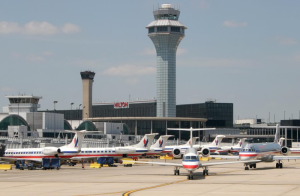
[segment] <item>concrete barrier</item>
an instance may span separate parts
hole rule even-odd
[[[0,170],[12,170],[12,165],[10,164],[0,164]]]

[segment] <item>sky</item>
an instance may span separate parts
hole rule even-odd
[[[159,4],[168,3],[180,8],[181,13],[179,19],[187,28],[177,51],[177,104],[202,103],[211,98],[221,103],[234,103],[234,119],[253,118],[264,118],[267,122],[270,114],[270,122],[283,119],[300,119],[300,94],[299,90],[300,56],[300,36],[299,13],[300,1],[294,0],[287,1],[269,0],[264,1],[254,0],[249,1],[231,0],[223,1],[209,0],[169,1],[151,0],[112,1],[45,0],[12,1],[1,1],[0,12],[0,89],[0,106],[9,105],[5,95],[16,95],[21,94],[41,96],[41,109],[53,109],[53,101],[58,101],[55,109],[70,109],[70,103],[74,103],[73,110],[82,102],[82,87],[80,71],[90,70],[96,73],[93,88],[93,102],[110,102],[123,101],[152,99],[156,96],[156,55],[154,45],[147,35],[146,26],[154,20],[152,12]]]

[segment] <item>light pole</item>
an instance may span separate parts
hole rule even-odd
[[[70,113],[71,125],[73,131],[72,120],[72,116],[71,118],[72,112],[72,106],[74,103],[69,104],[71,105],[71,111]]]
[[[78,127],[80,124],[80,108],[82,104],[79,104],[78,114],[78,118],[79,122]]]
[[[54,138],[55,136],[56,125],[55,118],[56,111],[55,108],[55,104],[59,102],[57,101],[52,102],[54,103]]]

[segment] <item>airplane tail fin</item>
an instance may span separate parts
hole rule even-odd
[[[279,124],[276,124],[276,131],[274,141],[276,143],[280,142],[279,141],[280,131]]]
[[[156,141],[157,142],[150,147],[153,148],[160,148],[164,149],[164,148],[166,144],[166,140],[167,142],[168,138],[174,136],[172,135],[161,135],[160,138]]]
[[[191,144],[195,145],[196,141],[199,137],[192,137],[194,138],[190,138],[186,144],[182,144],[185,146],[190,146]],[[192,139],[192,140],[191,141],[191,139]]]
[[[84,132],[80,131],[76,131],[71,143],[66,146],[69,148],[74,148],[78,150],[81,150],[82,144],[82,142],[84,138]]]
[[[237,145],[233,146],[235,147],[239,147],[243,148],[245,145],[246,144],[245,141],[247,138],[241,138]]]
[[[283,145],[283,140],[284,142],[285,138],[280,138],[278,142],[278,143],[282,148]]]
[[[145,135],[138,144],[134,145],[133,146],[133,147],[138,148],[146,148],[150,149],[150,147],[154,139],[154,138],[157,134],[158,133],[154,133],[152,134],[145,134]]]
[[[219,147],[220,144],[222,140],[225,136],[223,135],[217,135],[213,142],[210,144],[208,145],[210,146]]]

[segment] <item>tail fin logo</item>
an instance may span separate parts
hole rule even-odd
[[[78,147],[78,136],[77,139],[75,137],[74,140],[75,146],[73,147]]]
[[[191,141],[189,141],[189,144],[191,144]]]
[[[144,147],[147,147],[148,142],[148,138],[146,141],[145,137],[143,143],[144,141]]]
[[[159,140],[159,147],[162,147],[163,143],[163,140]]]
[[[218,140],[216,138],[215,143],[217,146],[218,144]]]
[[[239,144],[240,148],[242,146],[242,142],[240,142]]]

